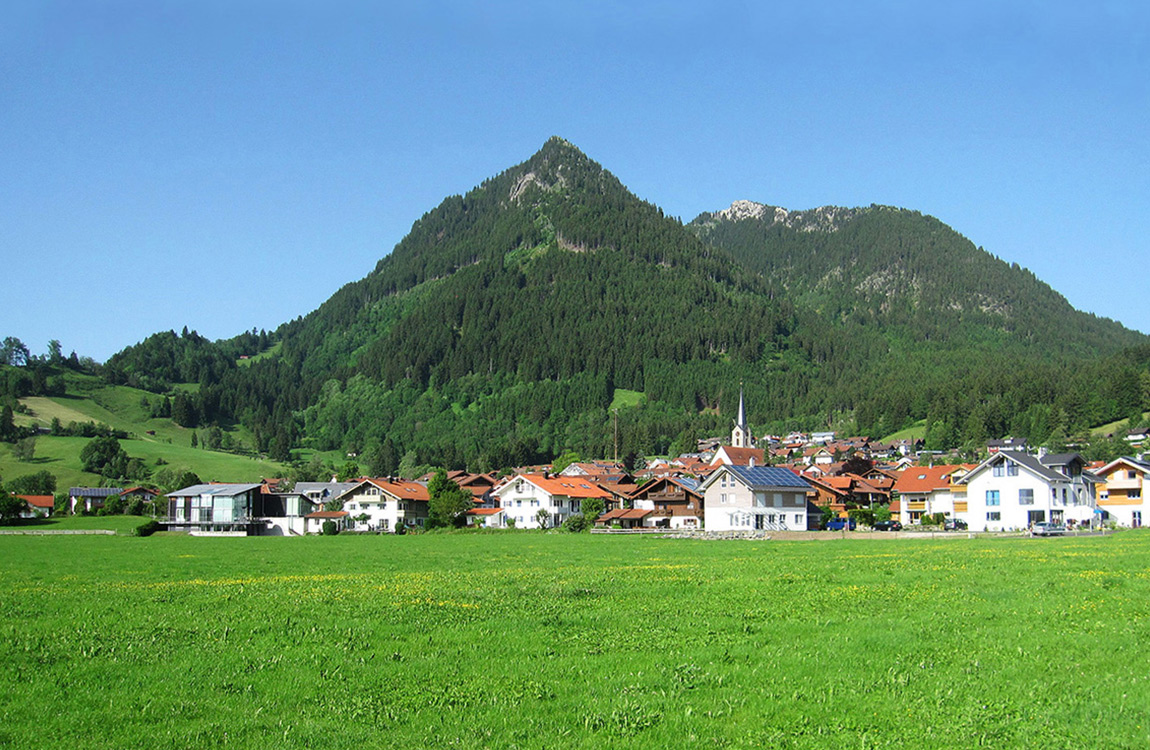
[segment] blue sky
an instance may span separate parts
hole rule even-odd
[[[532,155],[550,135],[561,135],[618,176],[637,195],[686,220],[744,198],[798,210],[823,205],[894,204],[936,216],[994,255],[1029,268],[1078,307],[1150,333],[1145,274],[1150,226],[1150,10],[1141,3],[974,2],[939,8],[920,2],[740,3],[455,3],[149,2],[6,3],[0,15],[0,250],[7,294],[0,329],[42,354],[50,338],[99,361],[159,330],[191,328],[214,339],[278,324],[312,311],[343,284],[365,276],[427,210]]]

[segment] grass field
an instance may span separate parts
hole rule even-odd
[[[0,746],[27,748],[378,747],[750,747],[817,748],[923,747],[1143,748],[1150,744],[1150,672],[1146,652],[1150,603],[1150,533],[1071,539],[848,540],[784,543],[613,538],[517,532],[504,534],[230,539],[97,537],[0,537]]]

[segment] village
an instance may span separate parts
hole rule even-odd
[[[630,475],[619,461],[572,462],[555,472],[552,466],[523,467],[503,475],[451,471],[445,476],[472,497],[473,506],[462,514],[459,525],[504,529],[553,529],[584,513],[597,530],[634,531],[718,532],[750,535],[828,529],[893,531],[932,528],[978,532],[1142,527],[1150,462],[1134,456],[1089,463],[1076,453],[1030,452],[1025,440],[1005,439],[990,442],[981,463],[924,464],[912,440],[881,445],[860,437],[837,439],[833,432],[754,438],[747,426],[742,395],[729,440],[702,441],[698,452],[671,458],[655,458]],[[211,483],[194,485],[163,495],[146,488],[71,488],[68,513],[94,513],[111,504],[150,503],[166,530],[198,535],[227,536],[259,535],[294,536],[327,532],[401,533],[425,528],[429,517],[429,474],[417,479],[362,477],[350,481],[298,482],[289,487],[281,480],[269,479],[256,483]],[[27,516],[44,515],[52,511],[53,497],[27,496]]]

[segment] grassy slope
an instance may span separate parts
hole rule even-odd
[[[16,415],[16,423],[25,425],[35,423],[48,427],[53,417],[59,418],[62,423],[96,421],[127,432],[133,439],[120,441],[129,456],[142,459],[150,468],[156,468],[156,459],[163,458],[169,465],[190,469],[206,481],[257,481],[261,478],[283,476],[287,469],[281,464],[232,454],[191,448],[192,430],[178,426],[168,419],[152,419],[141,401],[157,402],[159,396],[125,386],[109,386],[94,378],[70,373],[67,377],[68,397],[37,397],[22,399],[22,403],[32,409],[33,415]],[[56,475],[59,488],[98,484],[100,477],[82,471],[80,452],[87,442],[87,438],[42,436],[37,439],[35,459],[31,462],[17,462],[12,455],[11,446],[0,444],[0,478],[8,479],[46,469]]]
[[[921,439],[925,438],[926,432],[925,420],[919,420],[914,426],[892,433],[880,439],[880,442],[888,443],[895,440],[914,439]]]
[[[616,388],[613,394],[613,400],[608,409],[625,408],[629,408],[638,406],[645,401],[646,397],[643,392]]]
[[[1144,678],[1144,625],[1150,599],[1150,532],[1129,532],[1105,538],[913,540],[733,543],[533,534],[275,539],[0,537],[0,683],[21,688],[0,691],[0,745],[16,747],[267,747],[409,747],[923,747],[1145,747],[1150,741],[1150,683]]]

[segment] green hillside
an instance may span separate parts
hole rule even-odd
[[[151,416],[152,406],[163,397],[137,388],[109,384],[102,378],[82,373],[66,372],[60,376],[66,390],[63,396],[28,396],[17,400],[23,409],[12,416],[18,427],[36,427],[43,431],[66,431],[78,424],[95,423],[127,435],[120,442],[129,457],[139,459],[148,475],[120,481],[121,484],[148,483],[163,468],[188,469],[206,481],[257,481],[262,478],[284,476],[289,469],[283,464],[233,453],[191,447],[193,430],[174,424],[171,419]],[[32,460],[18,460],[10,443],[0,443],[0,478],[6,481],[46,470],[56,477],[58,489],[105,484],[109,480],[83,470],[80,453],[91,438],[78,435],[40,434],[35,438],[35,450]],[[246,434],[243,428],[235,428],[231,433],[240,443]]]

